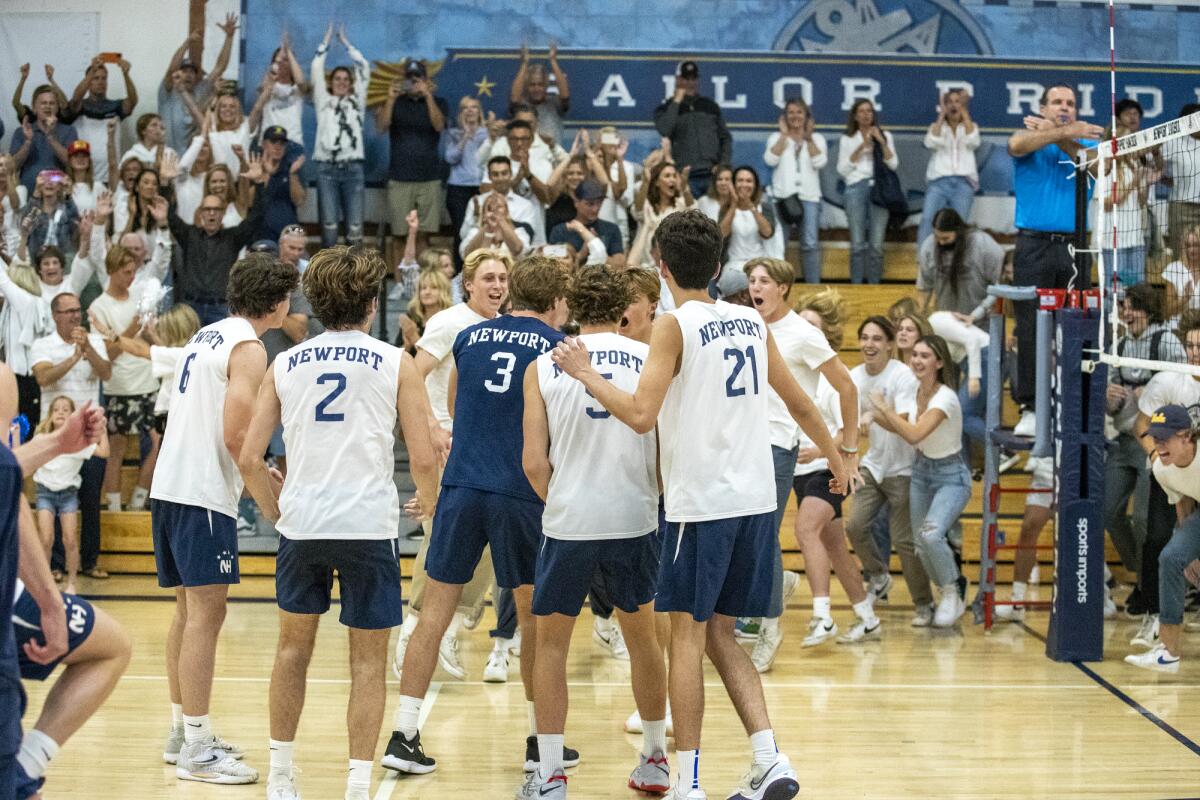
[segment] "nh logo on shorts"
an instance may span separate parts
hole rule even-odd
[[[218,556],[219,570],[221,574],[228,575],[232,575],[233,555],[228,551],[222,551]]]
[[[69,613],[68,627],[71,632],[78,635],[82,635],[85,631],[87,619],[87,610],[80,605],[71,603]]]

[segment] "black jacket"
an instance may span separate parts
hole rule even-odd
[[[673,160],[681,167],[690,166],[694,172],[706,172],[719,163],[730,163],[732,156],[732,138],[725,124],[720,108],[712,99],[699,96],[686,97],[678,104],[672,98],[666,101],[655,110],[654,119],[658,132],[671,140]]]

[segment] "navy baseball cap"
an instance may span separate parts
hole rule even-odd
[[[607,190],[600,182],[592,178],[585,178],[576,188],[574,194],[576,199],[583,201],[590,201],[603,200],[607,194]]]
[[[678,65],[677,72],[677,77],[688,79],[698,78],[700,73],[696,62],[689,60],[685,60]]]
[[[1150,418],[1150,424],[1143,436],[1152,436],[1157,442],[1168,439],[1181,431],[1190,431],[1193,426],[1191,416],[1183,405],[1171,404],[1158,408]]]
[[[426,67],[420,60],[414,59],[410,59],[405,62],[404,73],[407,78],[421,78],[426,77]]]
[[[280,142],[284,142],[288,141],[288,135],[286,129],[280,125],[272,125],[265,129],[261,137],[265,141]]]

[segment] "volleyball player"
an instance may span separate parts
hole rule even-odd
[[[402,619],[398,555],[399,501],[394,479],[394,427],[400,423],[419,500],[431,505],[436,495],[437,463],[429,433],[424,383],[411,358],[404,351],[370,336],[387,267],[377,250],[340,246],[322,250],[311,259],[303,278],[304,292],[326,332],[281,353],[264,379],[239,464],[258,506],[281,532],[275,577],[281,629],[270,688],[271,749],[268,800],[299,800],[292,769],[294,740],[305,698],[306,676],[321,615],[329,609],[335,572],[340,586],[340,620],[349,630],[351,688],[347,716],[350,755],[345,800],[368,800],[376,744],[386,705],[385,679],[389,633]],[[278,494],[261,456],[280,423],[290,459],[287,480]]]
[[[405,654],[394,731],[382,762],[385,768],[417,774],[434,770],[435,761],[424,754],[416,723],[437,659],[437,646],[460,601],[464,585],[473,578],[485,547],[490,545],[497,586],[512,589],[523,634],[521,670],[528,706],[530,733],[526,741],[525,771],[535,770],[539,758],[532,698],[532,682],[536,651],[536,630],[531,608],[536,557],[541,541],[542,502],[521,469],[524,368],[563,338],[558,329],[567,321],[566,297],[570,274],[558,260],[534,255],[514,266],[508,284],[513,313],[470,326],[459,334],[452,349],[454,360],[449,379],[448,410],[455,420],[455,434],[442,481],[425,564],[427,575],[424,606]],[[578,753],[563,751],[566,766],[578,764]]]
[[[670,770],[666,756],[666,670],[657,639],[653,602],[659,553],[656,435],[635,433],[597,405],[581,384],[565,375],[546,353],[529,366],[524,376],[524,471],[536,493],[547,502],[541,522],[546,539],[538,553],[533,608],[537,621],[537,657],[533,671],[540,763],[516,796],[530,800],[567,797],[567,779],[562,768],[563,733],[567,714],[566,660],[576,619],[597,574],[602,575],[610,602],[617,608],[631,663],[633,689],[645,732],[641,759],[628,780],[629,788],[662,794],[670,789]],[[598,369],[624,391],[635,391],[649,347],[616,332],[630,298],[626,289],[605,265],[583,268],[573,283],[568,301],[573,318],[580,326],[579,340],[588,348]]]
[[[495,318],[507,299],[509,274],[512,268],[512,259],[506,252],[480,248],[467,255],[461,275],[465,300],[433,315],[427,323],[424,333],[416,344],[415,363],[425,382],[433,417],[429,424],[435,435],[435,448],[449,440],[453,425],[452,415],[449,410],[449,379],[453,369],[452,348],[459,333],[469,326]],[[437,661],[447,673],[460,680],[465,679],[466,671],[459,654],[458,630],[460,626],[471,627],[477,622],[492,576],[490,553],[485,551],[479,567],[464,588],[460,604],[439,644]],[[398,638],[393,659],[393,669],[399,677],[408,643],[422,609],[426,582],[425,562],[431,529],[427,520],[423,525],[425,535],[421,540],[413,568],[409,613]]]
[[[265,331],[280,327],[289,310],[289,296],[299,283],[295,266],[263,254],[254,254],[237,262],[230,271],[227,294],[231,316],[200,329],[185,346],[177,373],[177,390],[151,487],[152,524],[159,585],[176,591],[176,608],[167,643],[167,671],[172,707],[172,724],[163,759],[176,763],[176,776],[181,779],[220,784],[254,783],[259,773],[238,760],[243,752],[214,735],[208,714],[217,641],[224,618],[229,584],[238,583],[237,505],[244,485],[236,465],[253,411],[254,399],[266,369],[266,352],[259,338]]]
[[[797,794],[799,785],[787,757],[777,750],[756,668],[733,637],[736,616],[765,616],[771,604],[771,573],[777,541],[773,469],[770,457],[766,382],[779,393],[792,416],[830,460],[834,491],[844,492],[850,476],[816,408],[791,376],[758,312],[711,299],[706,288],[720,268],[722,235],[714,222],[693,209],[666,216],[654,236],[660,250],[659,267],[677,307],[655,322],[647,360],[635,392],[629,394],[610,384],[592,364],[587,348],[576,340],[566,340],[554,350],[554,363],[581,382],[605,409],[639,433],[649,432],[658,421],[667,522],[655,607],[671,613],[670,694],[681,767],[670,797],[691,800],[707,798],[699,781],[699,746],[704,704],[703,658],[707,650],[749,735],[755,760],[732,798],[785,800]]]

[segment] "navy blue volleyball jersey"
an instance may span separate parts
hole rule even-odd
[[[535,318],[504,315],[469,327],[459,334],[452,349],[457,371],[452,447],[441,485],[466,487],[503,494],[540,503],[522,469],[523,429],[523,381],[527,366],[562,340],[564,335]]]
[[[17,586],[19,554],[19,539],[18,528],[20,495],[23,487],[22,470],[13,453],[6,447],[0,445],[0,610],[0,691],[0,755],[10,755],[18,752],[21,740],[20,711],[23,696],[21,686],[15,638],[11,621]]]

